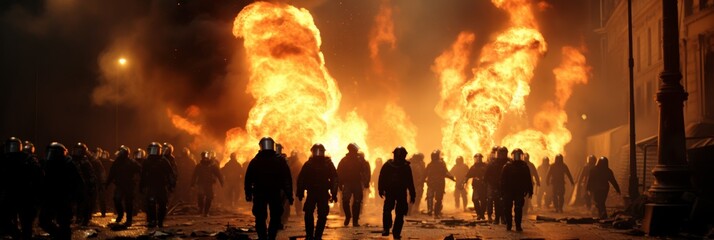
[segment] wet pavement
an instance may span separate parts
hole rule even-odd
[[[629,230],[618,230],[611,227],[611,223],[568,224],[565,219],[589,221],[586,209],[566,209],[565,213],[557,214],[547,209],[542,210],[534,209],[523,223],[524,232],[506,231],[505,225],[493,225],[483,221],[477,221],[473,213],[454,210],[446,210],[442,219],[436,219],[424,214],[417,214],[407,217],[401,239],[444,239],[451,236],[455,239],[645,239],[646,237],[628,235]],[[135,224],[127,229],[111,229],[114,215],[109,214],[105,217],[96,216],[89,227],[75,227],[73,239],[215,239],[227,239],[231,237],[247,237],[251,239],[257,239],[254,229],[254,219],[250,212],[250,205],[244,204],[231,211],[216,209],[211,216],[205,217],[190,213],[191,207],[167,217],[164,229],[146,229],[144,216],[141,212],[135,219]],[[364,212],[360,227],[342,226],[343,220],[337,207],[332,207],[324,237],[326,239],[392,239],[381,235],[381,206],[375,205]],[[278,239],[304,239],[303,217],[292,215],[285,229],[279,233]],[[232,232],[225,232],[229,227]]]

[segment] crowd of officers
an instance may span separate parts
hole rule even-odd
[[[163,227],[169,199],[178,202],[192,202],[191,198],[196,197],[199,213],[207,217],[211,207],[216,183],[222,185],[227,206],[235,206],[243,188],[245,199],[253,204],[252,212],[256,220],[255,226],[259,239],[275,239],[279,230],[284,228],[293,205],[296,215],[304,215],[306,235],[308,239],[322,239],[331,203],[338,203],[338,191],[342,198],[340,203],[345,216],[344,225],[360,226],[359,219],[365,195],[371,185],[375,188],[379,197],[384,199],[383,210],[383,236],[393,235],[395,239],[400,239],[405,215],[418,212],[426,184],[426,214],[439,219],[442,215],[446,178],[455,182],[455,208],[467,210],[466,183],[472,179],[472,200],[478,218],[496,224],[505,224],[507,230],[511,231],[514,221],[517,232],[523,230],[521,225],[524,208],[534,195],[538,206],[553,204],[556,213],[563,211],[566,177],[575,185],[569,170],[559,153],[552,165],[546,156],[538,168],[530,162],[529,155],[520,149],[515,149],[509,154],[507,147],[493,147],[486,163],[481,154],[474,154],[474,164],[469,168],[462,157],[458,157],[454,166],[449,170],[439,150],[432,151],[430,164],[424,163],[424,154],[416,153],[407,161],[407,150],[401,146],[394,149],[392,158],[383,163],[378,158],[373,173],[364,155],[354,143],[347,145],[348,152],[336,168],[322,144],[313,144],[308,161],[301,163],[295,150],[288,156],[284,154],[282,145],[267,136],[259,141],[260,149],[253,159],[241,166],[234,153],[221,169],[214,152],[203,152],[199,164],[194,162],[187,148],[177,157],[173,156],[174,148],[170,143],[159,144],[153,141],[145,150],[137,149],[133,155],[130,148],[121,146],[112,160],[107,151],[99,149],[92,153],[84,143],[78,143],[69,150],[62,144],[54,142],[46,148],[46,158],[37,158],[33,144],[13,137],[5,141],[1,162],[2,168],[0,188],[0,235],[9,235],[14,238],[27,239],[32,238],[32,225],[39,212],[39,226],[53,237],[59,239],[70,239],[72,219],[85,227],[98,207],[103,217],[107,210],[104,199],[111,188],[113,195],[116,224],[131,225],[137,202],[142,204],[147,217],[147,228]],[[588,208],[593,200],[601,218],[607,217],[605,203],[610,183],[620,192],[606,157],[602,157],[595,164],[595,157],[590,155],[586,166],[581,171],[577,180]]]

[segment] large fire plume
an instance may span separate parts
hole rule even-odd
[[[519,116],[525,111],[525,99],[530,91],[529,84],[533,76],[533,71],[541,57],[547,49],[546,43],[535,22],[530,3],[524,0],[505,1],[501,0],[494,0],[493,3],[499,8],[508,12],[510,16],[510,25],[503,31],[497,34],[493,40],[482,48],[480,56],[473,71],[473,76],[469,79],[464,71],[469,64],[469,52],[475,37],[470,33],[462,32],[451,48],[437,58],[433,68],[438,75],[442,85],[441,99],[435,110],[445,122],[442,131],[442,147],[448,159],[459,155],[468,156],[485,151],[495,144],[496,133],[502,125],[505,116]]]
[[[321,42],[320,33],[308,11],[285,4],[262,2],[255,2],[242,10],[235,19],[233,33],[238,38],[242,38],[249,66],[250,74],[247,92],[255,98],[255,104],[251,110],[244,129],[232,129],[227,134],[224,153],[236,151],[243,159],[250,158],[257,150],[258,140],[264,136],[270,136],[285,146],[286,150],[308,151],[313,143],[323,143],[337,163],[345,151],[348,143],[354,142],[366,149],[367,123],[353,111],[343,116],[338,112],[341,99],[341,94],[335,81],[326,69],[323,55],[320,49]]]

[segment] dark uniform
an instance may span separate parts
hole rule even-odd
[[[472,200],[474,204],[474,208],[476,212],[478,221],[485,219],[485,215],[487,198],[487,185],[484,179],[487,165],[483,161],[483,156],[480,154],[475,154],[474,157],[475,162],[473,166],[469,170],[462,184],[465,184],[468,179],[473,178],[472,183]]]
[[[393,152],[394,156],[393,160],[389,160],[382,166],[378,183],[378,190],[379,196],[385,198],[383,208],[383,229],[382,236],[388,236],[393,223],[391,211],[395,210],[394,225],[392,231],[393,239],[400,239],[405,216],[408,212],[407,191],[409,192],[409,203],[414,203],[416,196],[412,173],[409,162],[406,161],[407,150],[399,145]]]
[[[413,182],[415,186],[416,193],[415,197],[415,201],[409,209],[409,215],[415,212],[419,213],[420,204],[422,200],[426,175],[426,165],[424,161],[424,155],[421,153],[417,153],[412,156],[409,162],[410,162],[410,167],[412,171],[413,178]]]
[[[117,153],[117,156],[110,170],[105,184],[108,188],[112,183],[115,186],[113,198],[114,206],[117,216],[115,220],[116,223],[120,223],[126,212],[126,226],[131,226],[134,213],[134,201],[137,181],[141,172],[141,167],[138,162],[130,158],[130,149],[122,145]]]
[[[217,162],[213,160],[208,152],[204,152],[202,155],[202,160],[195,168],[192,179],[191,184],[192,187],[198,185],[198,189],[197,193],[198,199],[197,201],[199,210],[203,216],[208,216],[210,208],[214,196],[213,185],[218,181],[222,187],[224,182],[224,180]]]
[[[431,155],[431,161],[426,168],[426,174],[427,192],[426,199],[428,206],[428,214],[437,217],[441,217],[441,213],[443,206],[442,202],[445,191],[445,177],[455,181],[454,176],[450,174],[443,159],[442,160],[440,150],[435,150]]]
[[[177,185],[177,181],[179,177],[178,169],[175,157],[173,154],[174,150],[174,147],[170,143],[164,142],[161,147],[163,147],[161,151],[164,159],[170,164],[172,171],[171,170],[171,175],[169,177],[170,186],[168,187],[173,190],[171,192],[175,189]],[[188,176],[183,176],[186,177]]]
[[[457,157],[455,165],[450,169],[450,174],[455,177],[456,184],[454,193],[455,207],[457,209],[461,208],[461,203],[465,212],[468,204],[467,195],[467,190],[465,187],[465,178],[468,172],[469,168],[464,162],[464,160],[462,156]]]
[[[15,239],[31,239],[33,231],[32,229],[34,220],[36,216],[36,209],[39,199],[38,190],[41,186],[42,180],[44,174],[37,158],[34,154],[34,145],[26,141],[23,149],[23,143],[18,139],[13,137],[6,141],[4,155],[0,161],[0,180],[3,187],[2,197],[0,199],[0,211],[2,214],[2,232],[0,235],[9,235]],[[18,217],[21,229],[17,229]]]
[[[533,193],[533,186],[532,179],[529,168],[525,161],[523,161],[524,155],[521,149],[514,149],[512,155],[513,160],[508,162],[503,168],[502,170],[500,183],[504,205],[504,214],[508,232],[512,229],[513,220],[512,211],[515,213],[515,223],[517,231],[522,231],[521,223],[523,206],[524,206],[525,197],[532,197]]]
[[[247,169],[244,182],[246,201],[253,201],[253,205],[252,212],[256,219],[256,229],[259,239],[275,239],[281,226],[281,216],[283,211],[282,194],[287,191],[292,199],[292,179],[286,161],[282,159],[275,151],[274,141],[270,138],[262,138],[259,144],[261,149],[249,163]],[[266,227],[266,221],[268,217],[267,209],[270,208],[270,222],[269,227]]]
[[[608,159],[605,157],[601,157],[594,168],[590,172],[589,176],[589,180],[587,184],[587,189],[592,195],[601,220],[607,218],[607,212],[605,203],[609,192],[609,184],[612,184],[618,194],[620,194],[620,189],[612,171],[608,165]]]
[[[503,215],[504,206],[503,205],[501,187],[500,183],[503,166],[508,162],[508,149],[505,147],[499,147],[496,153],[496,157],[487,166],[485,176],[488,191],[487,208],[487,213],[490,221],[491,214],[494,213],[493,223],[498,224],[505,222]]]
[[[571,202],[571,204],[583,204],[583,202],[589,211],[592,205],[592,196],[588,190],[587,192],[587,186],[589,178],[590,172],[595,166],[597,160],[594,155],[588,155],[586,165],[582,167],[579,173],[578,173],[576,190],[574,190],[574,197]]]
[[[358,153],[359,149],[356,144],[352,143],[348,147],[348,152],[345,157],[341,160],[338,166],[337,171],[339,179],[339,186],[342,193],[342,206],[345,213],[345,217],[344,226],[347,226],[352,219],[353,226],[359,226],[359,217],[363,199],[364,190],[369,188],[371,174],[368,162]],[[350,207],[350,200],[352,200],[352,204]]]
[[[325,148],[320,144],[315,144],[311,149],[312,155],[303,166],[298,177],[297,188],[297,196],[299,200],[303,199],[305,190],[307,193],[307,197],[305,201],[303,209],[305,214],[304,219],[307,239],[321,239],[323,234],[329,212],[328,201],[337,202],[337,194],[338,178],[337,171],[330,158],[325,156]],[[317,223],[315,224],[313,212],[317,209]]]
[[[542,206],[549,207],[552,202],[552,190],[549,186],[548,181],[543,181],[541,185],[537,188],[537,192],[536,203],[539,208]],[[550,161],[548,157],[543,157],[541,165],[537,167],[537,169],[539,176],[546,176],[549,171],[550,167]]]
[[[225,201],[228,205],[228,206],[235,207],[239,199],[240,195],[240,184],[244,171],[242,165],[237,161],[235,153],[231,153],[229,160],[221,169],[221,172],[225,179],[224,191]]]
[[[103,196],[100,197],[103,198],[103,204],[107,207],[106,211],[115,211],[112,204],[114,192],[114,187],[113,185],[107,186],[105,185],[103,189]],[[101,156],[100,161],[101,161],[104,168],[105,173],[108,175],[113,164],[114,160],[114,159],[110,157],[110,153],[108,151],[104,150],[103,150],[101,154]],[[107,182],[105,178],[105,182],[101,182],[103,183]]]
[[[291,174],[293,183],[297,183],[297,178],[302,168],[303,164],[300,160],[296,151],[292,151],[290,155],[287,159]],[[301,216],[303,211],[302,206],[302,202],[300,201],[294,201],[293,205],[295,209],[295,213],[297,216]],[[297,184],[293,184],[293,192],[297,192]],[[286,209],[286,211],[291,211],[288,209]]]
[[[530,161],[530,156],[528,153],[524,153],[524,159],[529,168],[530,173],[532,178],[532,182],[536,185],[534,186],[540,187],[540,177],[538,173],[537,169],[534,164]],[[523,210],[523,215],[527,215],[528,212],[531,207],[532,203],[532,196],[528,198],[527,197]]]
[[[81,198],[84,193],[83,189],[84,185],[78,166],[67,155],[67,149],[60,143],[52,142],[47,149],[47,158],[44,166],[45,178],[43,183],[42,200],[42,205],[39,219],[40,227],[54,239],[71,239],[72,232],[70,227],[73,214],[73,206]]]
[[[99,183],[94,171],[94,168],[91,161],[91,156],[89,156],[89,151],[86,145],[82,143],[78,143],[72,150],[72,160],[79,167],[82,178],[85,185],[83,187],[84,193],[77,207],[77,223],[87,227],[90,221],[91,221],[94,204],[97,196],[97,191]]]
[[[140,184],[140,191],[144,194],[146,207],[147,219],[147,225],[149,228],[158,227],[162,228],[167,211],[167,206],[169,193],[173,191],[173,169],[169,161],[162,156],[162,149],[160,144],[153,142],[147,148],[148,156],[142,166],[142,170]]]
[[[94,156],[90,157],[91,165],[93,169],[94,174],[96,178],[95,190],[96,194],[94,199],[90,199],[91,203],[90,211],[94,212],[98,207],[102,217],[106,216],[105,191],[103,184],[106,180],[106,174],[101,158],[101,151],[97,151],[97,152]]]
[[[571,185],[575,185],[571,174],[567,166],[564,162],[562,154],[558,154],[555,158],[555,162],[551,165],[546,178],[548,184],[552,186],[553,198],[554,203],[556,211],[562,213],[563,211],[564,200],[565,190],[565,177],[567,176],[570,181]]]
[[[177,171],[177,180],[175,195],[175,199],[179,201],[184,203],[191,202],[195,200],[194,195],[194,191],[190,190],[191,182],[191,176],[196,166],[196,163],[193,158],[189,149],[188,148],[184,148],[182,153],[175,159]]]

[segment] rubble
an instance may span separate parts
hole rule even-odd
[[[552,222],[559,222],[560,220],[553,217],[549,217],[540,215],[537,215],[536,218],[537,221]]]
[[[570,224],[593,224],[598,222],[599,221],[591,217],[584,217],[582,218],[567,218],[565,219],[565,223]]]

